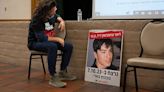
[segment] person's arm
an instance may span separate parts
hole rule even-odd
[[[57,20],[59,23],[59,24],[58,28],[62,31],[66,30],[65,29],[65,21],[59,16],[58,15]]]
[[[54,22],[59,22],[58,28],[62,31],[66,30],[65,29],[65,23],[63,19],[62,19],[57,13],[55,18],[54,16],[54,20],[56,20],[52,22],[56,23]],[[64,45],[64,39],[58,37],[54,37],[48,36],[48,41],[55,42],[59,42],[63,47]]]
[[[50,37],[49,35],[48,40],[48,41],[55,42],[59,42],[63,47],[64,45],[64,39],[57,37]]]

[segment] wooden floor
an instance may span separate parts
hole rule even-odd
[[[82,80],[78,80],[78,79],[74,81],[66,81],[67,83],[67,87],[63,88],[56,88],[49,85],[48,82],[49,77],[48,74],[44,77],[43,72],[44,71],[33,69],[32,68],[31,80],[28,80],[27,77],[27,71],[28,67],[25,67],[12,64],[4,63],[0,62],[0,92],[122,92],[122,88],[105,85],[96,84],[94,83],[86,82]],[[128,87],[127,92],[135,92],[135,89],[133,88],[129,88]],[[151,92],[153,91],[144,90],[140,89],[139,92]]]

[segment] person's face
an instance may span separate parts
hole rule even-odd
[[[51,9],[49,12],[49,17],[51,17],[55,15],[57,10],[57,7],[56,6],[52,8]]]
[[[94,55],[96,59],[96,63],[98,68],[105,68],[111,65],[112,59],[113,58],[112,47],[111,46],[107,47],[105,44],[105,42],[101,47],[101,48],[97,50],[97,54],[95,51],[94,54]]]

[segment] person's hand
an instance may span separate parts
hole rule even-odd
[[[66,30],[65,29],[65,22],[63,21],[62,20],[59,24],[58,28],[62,31]]]
[[[48,36],[48,41],[54,42],[58,42],[59,43],[64,47],[64,39],[57,37],[52,37]]]
[[[60,38],[58,38],[58,42],[64,47],[64,39]]]

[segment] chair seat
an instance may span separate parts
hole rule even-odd
[[[47,53],[45,52],[33,50],[30,50],[31,54],[34,55],[47,55]],[[57,53],[60,54],[63,52],[61,50],[57,50]]]
[[[127,60],[127,64],[133,66],[137,66],[151,68],[164,69],[164,60],[162,59],[146,58],[143,58],[140,57],[136,58],[131,58]]]
[[[48,53],[39,51],[31,50],[30,49],[31,54],[36,55],[41,54],[42,55],[46,55]]]

